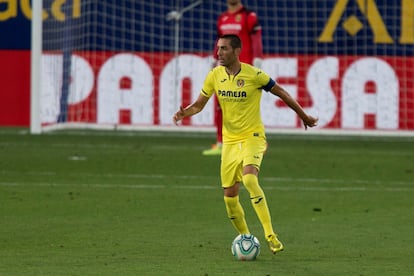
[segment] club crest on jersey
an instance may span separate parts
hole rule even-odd
[[[240,22],[241,20],[241,16],[239,13],[237,16],[236,14],[235,20],[236,22]]]
[[[237,81],[237,85],[239,88],[243,87],[245,83],[244,80],[238,79]]]

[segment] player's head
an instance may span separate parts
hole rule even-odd
[[[227,4],[233,6],[240,4],[241,4],[241,0],[227,0]]]
[[[225,1],[227,2],[227,8],[228,12],[231,12],[232,13],[238,10],[243,6],[241,2],[241,0],[229,0]]]
[[[242,44],[240,39],[237,35],[231,34],[227,34],[220,37],[217,43],[218,53],[217,51],[218,58],[220,65],[227,66],[232,64],[235,62],[239,61],[239,57],[241,50]]]
[[[240,49],[242,48],[242,44],[241,40],[238,35],[232,34],[225,34],[220,37],[220,39],[224,39],[229,40],[230,44],[230,45],[233,49],[240,48]]]

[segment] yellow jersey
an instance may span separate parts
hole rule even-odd
[[[205,79],[201,94],[209,98],[215,93],[217,96],[223,115],[223,143],[235,143],[240,142],[251,136],[265,135],[264,126],[261,118],[260,105],[262,90],[268,91],[275,85],[275,81],[271,79],[269,75],[257,68],[245,63],[241,63],[241,69],[236,75],[229,75],[226,71],[224,66],[217,66],[211,70]]]

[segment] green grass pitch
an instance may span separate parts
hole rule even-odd
[[[275,227],[286,250],[273,256],[264,241],[261,227],[252,209],[245,190],[241,190],[241,199],[250,229],[262,243],[261,253],[255,262],[240,262],[233,259],[230,250],[231,241],[237,235],[226,216],[219,179],[219,157],[204,157],[200,152],[214,141],[213,134],[179,133],[174,133],[136,132],[65,131],[32,136],[24,129],[0,129],[0,275],[281,275],[414,275],[414,139],[409,137],[337,137],[302,135],[268,135],[269,146],[259,178],[267,196]]]

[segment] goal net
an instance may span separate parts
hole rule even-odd
[[[33,16],[33,23],[42,22],[39,32],[33,32],[32,44],[41,48],[39,59],[32,58],[32,70],[38,70],[39,76],[32,87],[32,128],[41,132],[50,129],[68,127],[139,129],[144,128],[165,130],[173,129],[172,116],[179,106],[186,106],[198,96],[205,77],[212,65],[212,53],[216,37],[216,21],[219,14],[226,10],[226,1],[206,1],[166,0],[154,1],[42,0],[32,5],[38,5],[41,1],[42,10]],[[289,91],[309,113],[319,117],[318,131],[373,133],[379,132],[399,135],[414,132],[414,2],[410,0],[337,0],[333,1],[293,0],[242,1],[245,6],[256,12],[262,26],[264,55],[262,69]],[[262,93],[262,116],[268,131],[294,131],[303,128],[296,114],[269,93]],[[214,131],[214,103],[210,100],[204,111],[182,122],[187,130]]]

